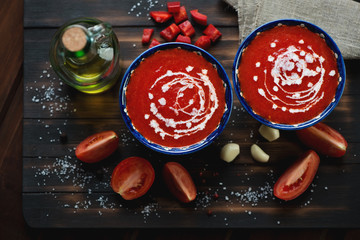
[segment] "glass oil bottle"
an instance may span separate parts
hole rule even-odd
[[[55,34],[52,40],[50,48],[50,61],[54,70],[65,83],[84,93],[94,94],[103,92],[111,88],[116,82],[120,76],[119,43],[117,37],[109,24],[93,18],[78,18],[65,23]]]

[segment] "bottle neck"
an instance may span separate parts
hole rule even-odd
[[[87,34],[85,29],[81,26],[74,26],[65,30],[63,34],[61,39],[64,50],[65,58],[69,60],[73,63],[77,65],[82,65],[87,63],[91,61],[95,57],[97,53],[96,48]]]

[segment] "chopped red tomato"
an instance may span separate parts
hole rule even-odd
[[[185,6],[181,6],[179,12],[173,13],[174,20],[176,24],[178,24],[188,19],[188,17]]]
[[[171,41],[180,33],[180,29],[177,25],[173,23],[162,31],[160,33],[161,37],[162,37],[167,41]]]
[[[211,41],[210,37],[209,37],[205,35],[201,36],[195,43],[195,46],[197,46],[205,50],[209,49],[211,45]]]
[[[192,25],[189,20],[187,20],[185,21],[179,25],[179,27],[181,31],[182,34],[186,36],[191,37],[195,34],[195,30],[193,26]]]
[[[144,29],[143,32],[142,40],[142,44],[146,44],[150,42],[150,39],[154,31],[154,29]]]
[[[205,35],[209,36],[212,42],[214,42],[222,36],[221,32],[212,24],[209,24],[203,32]]]
[[[300,130],[296,131],[298,138],[307,146],[311,148],[324,155],[332,157],[340,157],[344,155],[346,151],[348,144],[344,137],[337,131],[329,126],[323,123],[319,123],[310,127]]]
[[[114,192],[118,193],[126,200],[130,200],[138,198],[142,196],[149,190],[152,185],[154,181],[155,176],[155,172],[150,162],[143,158],[137,157],[129,157],[118,164],[114,169],[111,178],[111,186]]]
[[[167,4],[168,12],[171,13],[176,13],[180,11],[180,2],[176,1],[178,2],[168,2]]]
[[[152,11],[151,10],[150,15],[155,21],[159,23],[163,23],[169,20],[172,16],[173,15],[168,12],[164,11]]]
[[[194,9],[196,10],[191,10],[190,12],[192,17],[195,22],[201,25],[202,25],[206,26],[207,24],[207,16],[198,12],[198,9]]]
[[[191,40],[190,37],[186,36],[180,34],[180,36],[179,34],[176,40],[176,42],[180,42],[187,43],[191,44]]]
[[[277,181],[274,186],[274,195],[279,198],[285,200],[291,200],[297,197],[302,194],[306,190],[313,180],[316,174],[320,161],[320,159],[316,152],[311,149],[303,154],[300,158],[283,173]]]
[[[155,39],[153,39],[149,46],[149,48],[151,48],[157,45],[162,44],[160,42]]]

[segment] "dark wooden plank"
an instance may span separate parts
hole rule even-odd
[[[55,190],[49,190],[45,193],[23,192],[25,215],[31,226],[38,227],[114,227],[118,228],[135,227],[167,227],[180,226],[190,228],[199,226],[220,228],[235,227],[259,228],[266,227],[314,227],[356,227],[360,219],[360,215],[351,213],[360,211],[359,205],[351,200],[360,198],[357,190],[360,186],[359,182],[349,185],[350,181],[360,174],[360,164],[347,164],[340,169],[325,165],[321,165],[317,176],[308,191],[294,201],[286,202],[275,199],[271,193],[272,180],[278,176],[278,172],[264,172],[262,167],[245,166],[239,171],[230,167],[220,173],[213,185],[207,186],[198,185],[198,198],[191,204],[185,205],[179,203],[162,188],[166,187],[159,181],[155,182],[148,195],[135,201],[123,201],[121,197],[110,191],[100,192],[95,191],[81,192],[66,192]],[[219,194],[219,199],[212,198],[215,192]],[[213,212],[212,216],[207,215],[209,210]]]
[[[147,1],[143,0],[131,1],[92,1],[82,0],[78,1],[64,0],[60,3],[55,1],[37,0],[24,0],[25,8],[24,23],[25,27],[58,27],[70,19],[85,16],[97,18],[108,22],[114,26],[153,26],[154,22],[149,17],[149,11],[156,10],[167,11],[166,1]],[[201,12],[209,16],[209,22],[219,26],[237,26],[237,16],[235,10],[222,1],[214,1],[200,0],[196,1],[184,0],[180,3],[185,6],[190,19],[190,10],[197,9]]]
[[[134,138],[121,119],[56,119],[24,119],[24,140],[23,155],[27,157],[53,157],[70,156],[74,157],[74,149],[78,143],[93,133],[108,130],[112,130],[116,131],[120,138],[119,151],[118,157],[125,157],[135,153],[147,156],[155,153],[149,150]],[[221,146],[229,142],[236,142],[241,146],[242,153],[239,159],[242,163],[253,163],[250,153],[250,148],[251,144],[256,143],[264,149],[264,151],[270,154],[272,163],[276,164],[280,163],[286,159],[295,156],[306,149],[299,141],[296,137],[294,132],[281,131],[281,138],[273,142],[268,142],[259,134],[258,129],[260,124],[242,112],[240,113],[245,116],[239,117],[235,114],[233,114],[227,126],[218,139],[211,145],[198,153],[191,154],[190,158],[211,159],[218,159]],[[349,149],[347,153],[343,158],[331,160],[332,161],[343,163],[357,163],[360,155],[359,150],[360,142],[359,135],[351,135],[353,130],[352,125],[347,125],[339,130],[345,136],[355,136],[349,139]],[[61,143],[60,136],[62,132],[67,134],[67,143]],[[163,154],[156,154],[160,158]],[[183,158],[189,158],[187,155]],[[334,125],[331,121],[329,124]]]

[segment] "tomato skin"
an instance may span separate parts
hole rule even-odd
[[[189,20],[187,20],[185,21],[179,25],[180,30],[182,34],[186,36],[191,37],[194,35],[195,35],[195,30],[193,26],[192,25]]]
[[[150,42],[150,39],[154,31],[154,29],[144,29],[143,32],[142,40],[142,44],[146,44]]]
[[[161,37],[163,37],[166,41],[170,42],[171,41],[180,33],[180,29],[177,25],[173,23],[162,31],[160,33]]]
[[[118,148],[119,140],[117,135],[114,131],[106,131],[97,133],[90,136],[83,140],[76,148],[75,153],[76,157],[80,160],[87,163],[93,163],[98,162],[108,157]]]
[[[114,169],[111,178],[111,186],[114,192],[119,194],[126,200],[132,200],[140,197],[147,193],[154,181],[155,177],[155,172],[150,162],[143,158],[137,157],[130,157],[121,161]]]
[[[198,40],[195,42],[195,46],[197,46],[205,50],[208,50],[209,49],[211,45],[211,41],[210,37],[203,35],[204,36],[200,36]]]
[[[169,162],[164,165],[163,170],[163,177],[168,188],[173,195],[181,202],[186,203],[193,201],[196,197],[197,191],[194,183],[188,171],[180,164],[176,162]]]
[[[150,15],[154,20],[155,22],[162,23],[167,22],[172,16],[173,15],[165,11],[152,11],[151,10]]]
[[[332,157],[340,157],[344,155],[346,151],[348,144],[344,137],[337,131],[329,126],[323,123],[319,123],[307,128],[296,131],[298,138],[307,146],[311,148],[324,155]]]
[[[176,24],[178,24],[188,19],[188,17],[185,6],[181,6],[179,10],[179,12],[173,13],[174,20]]]
[[[176,42],[181,42],[191,44],[191,40],[190,37],[186,36],[184,36],[180,34],[180,36],[179,34],[176,40]]]
[[[273,189],[274,195],[278,198],[288,201],[294,199],[306,191],[306,190],[313,180],[316,174],[320,161],[320,159],[316,152],[312,150],[309,150],[300,156],[298,160],[287,169],[280,177],[275,184]]]
[[[195,9],[190,11],[192,17],[195,22],[201,25],[202,25],[206,26],[207,24],[207,16],[198,12],[198,9]]]
[[[168,2],[167,4],[168,12],[171,13],[176,13],[180,11],[180,2],[178,1],[176,2]]]
[[[151,48],[157,45],[161,44],[159,41],[154,38],[151,42],[149,46],[149,48]]]
[[[216,42],[222,35],[220,31],[212,24],[209,24],[203,32],[205,35],[209,36],[212,42]]]

